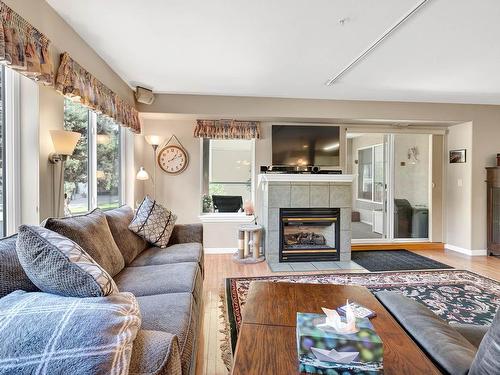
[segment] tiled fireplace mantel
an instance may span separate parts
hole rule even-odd
[[[269,182],[295,182],[318,183],[341,182],[352,183],[354,176],[346,174],[280,174],[276,173],[276,174],[269,173],[267,174],[259,174],[258,179],[259,185]]]
[[[258,192],[261,204],[261,222],[264,228],[265,237],[264,244],[267,261],[273,263],[279,263],[279,216],[280,208],[340,208],[340,262],[346,262],[351,260],[351,223],[352,201],[352,183],[354,176],[345,174],[268,174],[259,174],[258,185]]]

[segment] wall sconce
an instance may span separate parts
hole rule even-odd
[[[156,183],[155,185],[156,179],[156,154],[158,146],[163,142],[163,138],[162,136],[154,135],[146,135],[145,138],[147,143],[151,145],[153,149],[153,190],[154,190],[153,194],[153,198],[156,199]]]
[[[419,151],[417,146],[412,146],[414,147],[409,148],[407,153],[408,161],[412,164],[414,165],[418,163],[419,161],[418,156],[419,158]]]
[[[149,175],[147,171],[141,166],[139,170],[136,175],[136,179],[139,180],[144,181],[149,179]]]
[[[68,156],[72,155],[77,144],[81,136],[81,133],[62,130],[51,130],[50,133],[54,149],[54,153],[49,154],[49,161],[54,164],[66,160]]]
[[[53,164],[55,169],[55,164],[60,164],[60,172],[58,184],[58,190],[57,195],[55,194],[56,188],[55,189],[56,182],[54,168],[53,171],[53,185],[55,209],[55,216],[60,216],[60,204],[64,190],[63,186],[64,182],[63,175],[65,162],[70,155],[72,155],[81,136],[81,133],[62,130],[51,130],[50,133],[54,149],[54,153],[49,154],[49,162]]]

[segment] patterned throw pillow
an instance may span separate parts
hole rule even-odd
[[[66,296],[79,297],[98,297],[118,293],[118,289],[111,276],[86,253],[78,244],[59,234],[42,227],[22,225],[19,229],[16,247],[21,265],[32,282],[42,291]]]
[[[137,211],[132,221],[129,226],[129,229],[136,233],[148,242],[157,247],[164,248],[167,246],[175,224],[177,216],[147,196],[146,196]]]
[[[20,263],[16,250],[16,246],[17,234],[12,236],[0,239],[0,298],[16,290],[33,291],[40,291],[32,282],[26,274]]]
[[[1,332],[0,359],[0,374],[69,374],[73,375],[106,374],[125,375],[129,373],[133,343],[141,324],[141,317],[137,301],[131,293],[120,293],[105,297],[85,298],[64,297],[40,292],[27,293],[23,291],[16,291],[0,299]]]

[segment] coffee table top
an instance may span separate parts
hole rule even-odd
[[[296,312],[322,313],[321,307],[334,308],[345,304],[347,299],[361,304],[376,312],[378,316],[370,320],[384,343],[384,374],[440,374],[440,372],[377,299],[365,287],[324,284],[317,284],[260,282],[256,281],[251,284],[247,299],[243,311],[243,318],[236,349],[232,373],[241,375],[264,374],[299,374],[296,341]]]

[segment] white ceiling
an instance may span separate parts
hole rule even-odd
[[[197,0],[78,0],[46,0],[131,87],[138,84],[153,88],[155,92],[335,99],[419,101],[500,104],[500,0],[432,0],[367,57],[331,87],[324,83],[339,72],[418,4],[420,0]],[[343,26],[338,22],[342,18],[348,18]]]

